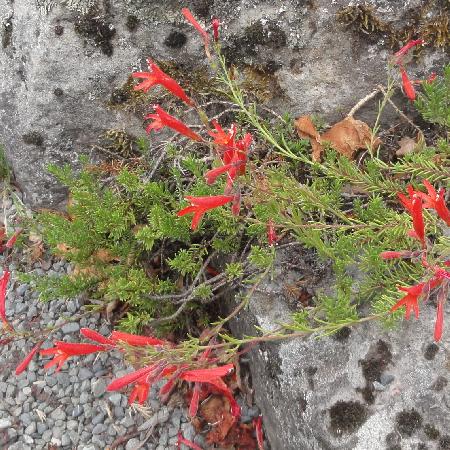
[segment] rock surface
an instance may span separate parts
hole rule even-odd
[[[354,3],[347,0],[317,0],[311,1],[289,0],[278,2],[259,0],[195,0],[159,2],[144,2],[140,0],[119,0],[114,2],[95,0],[24,0],[18,1],[0,0],[0,15],[2,42],[0,50],[0,137],[27,203],[35,206],[56,205],[64,199],[65,192],[46,171],[47,163],[76,163],[80,154],[88,152],[106,130],[124,130],[131,135],[142,136],[142,115],[148,105],[141,99],[140,109],[136,107],[130,86],[126,82],[131,71],[143,67],[145,56],[171,62],[186,72],[191,72],[205,63],[201,42],[192,27],[186,24],[180,12],[182,6],[189,6],[199,19],[208,22],[213,15],[222,18],[223,25],[220,31],[224,50],[230,61],[239,66],[273,108],[298,115],[305,113],[321,113],[329,120],[335,120],[386,78],[386,60],[391,51],[387,45],[388,31],[355,32],[337,20],[336,13],[342,8]],[[394,1],[369,0],[381,22],[398,29],[411,22],[421,7],[431,2],[423,0]],[[432,69],[440,69],[443,52],[426,49],[417,75],[423,75]]]
[[[248,353],[256,404],[261,408],[266,435],[273,449],[297,450],[301,449],[334,450],[355,449],[359,450],[436,448],[444,449],[450,440],[450,359],[448,353],[450,333],[446,332],[439,346],[432,342],[435,314],[435,308],[430,303],[422,308],[420,320],[401,323],[397,329],[388,332],[378,323],[367,323],[343,330],[334,337],[300,339],[262,345]],[[296,254],[284,251],[280,252],[273,280],[261,285],[256,291],[248,309],[233,322],[232,329],[237,335],[256,335],[253,324],[268,330],[279,322],[288,322],[291,309],[286,296],[286,285],[312,274],[304,263],[305,257],[299,250]],[[288,269],[295,261],[301,261],[301,270]],[[326,276],[321,283],[326,288]],[[447,303],[447,315],[450,308]]]

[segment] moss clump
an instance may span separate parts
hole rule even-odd
[[[54,89],[53,94],[57,97],[62,97],[64,93],[63,89],[58,87]]]
[[[74,27],[75,32],[79,34],[87,40],[91,42],[100,49],[103,54],[110,56],[113,54],[113,47],[111,41],[116,32],[116,31],[112,24],[107,22],[102,19],[97,17],[83,16],[78,19],[75,24]]]
[[[2,30],[2,37],[1,35],[2,43],[2,48],[6,48],[11,44],[12,38],[13,28],[12,17],[10,17],[3,23]]]
[[[388,37],[387,41],[393,47],[397,47],[411,39],[419,37],[425,40],[429,46],[433,46],[437,48],[445,48],[449,46],[450,40],[450,34],[449,27],[450,23],[449,8],[450,3],[440,0],[430,0],[423,3],[422,7],[416,8],[408,18],[407,23],[403,28],[399,29],[392,24],[381,20],[376,14],[374,8],[369,5],[356,5],[350,6],[340,9],[337,13],[337,20],[346,25],[352,27],[355,31],[364,33],[365,37],[375,36],[377,38],[382,34]],[[420,52],[420,47],[415,50]]]
[[[185,34],[181,32],[174,30],[168,35],[164,41],[164,44],[169,47],[172,48],[178,49],[183,47],[187,41],[187,38]]]
[[[31,131],[21,136],[25,144],[39,146],[37,147],[43,146],[44,141],[43,137],[39,132],[35,131]]]
[[[439,350],[439,346],[434,343],[430,343],[426,348],[424,354],[425,359],[429,360],[433,360]]]
[[[422,427],[422,416],[414,409],[409,410],[404,410],[397,414],[396,419],[396,428],[399,433],[403,436],[411,436],[418,430]]]
[[[338,401],[329,410],[332,431],[337,435],[340,435],[344,433],[352,433],[362,426],[363,423],[367,420],[368,412],[366,407],[360,403],[355,401]]]
[[[128,15],[125,24],[127,28],[130,32],[134,32],[137,28],[139,24],[139,20],[136,16],[132,15]]]
[[[344,327],[339,330],[339,331],[334,334],[333,333],[333,338],[339,342],[345,342],[350,337],[351,333],[351,328],[349,327]]]
[[[115,129],[110,129],[105,132],[101,137],[102,143],[101,148],[107,151],[109,154],[116,155],[123,158],[128,158],[135,157],[139,155],[138,147],[136,143],[136,139],[124,131]]]
[[[365,359],[359,361],[362,368],[363,375],[367,382],[379,381],[381,375],[387,367],[392,359],[392,354],[387,343],[381,340],[379,340],[375,346],[371,348],[367,354]]]
[[[444,435],[439,441],[439,445],[438,450],[450,450],[450,435]]]
[[[439,438],[440,434],[439,430],[437,428],[430,424],[426,424],[424,427],[424,432],[427,437],[431,440],[436,440]]]
[[[448,382],[447,378],[443,377],[444,376],[439,376],[433,383],[431,387],[434,391],[441,391],[447,386]]]
[[[202,18],[206,19],[210,19],[210,9],[212,5],[213,7],[214,0],[194,0],[192,7],[193,9],[194,14]]]
[[[108,106],[115,108],[129,111],[136,112],[142,108],[143,106],[148,104],[148,97],[144,92],[140,90],[138,91],[134,90],[135,80],[130,76],[124,84],[120,87],[114,90],[112,93],[108,103]]]
[[[60,25],[56,25],[54,28],[54,32],[56,36],[60,36],[63,35],[64,31],[64,27]]]

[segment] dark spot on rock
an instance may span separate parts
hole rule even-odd
[[[450,435],[444,435],[439,441],[439,445],[438,450],[450,450]]]
[[[426,348],[424,354],[425,359],[429,360],[433,360],[439,350],[439,346],[434,343],[430,343]]]
[[[361,394],[363,398],[367,404],[373,404],[375,401],[374,388],[371,386],[367,385],[367,386],[361,389],[362,388],[357,388],[356,391],[361,393]]]
[[[334,339],[340,342],[344,342],[345,341],[350,337],[351,333],[351,329],[348,327],[343,327],[333,335]]]
[[[55,35],[60,36],[64,33],[64,27],[60,25],[56,25],[54,28]]]
[[[360,403],[355,401],[338,401],[329,409],[331,428],[336,435],[340,435],[344,433],[351,433],[357,430],[367,419],[368,413],[366,407]]]
[[[127,90],[119,88],[113,91],[110,98],[110,103],[114,105],[119,105],[127,102],[130,98],[130,94]]]
[[[433,383],[431,386],[431,389],[435,391],[441,391],[447,386],[448,382],[447,378],[443,377],[444,376],[439,376]]]
[[[282,64],[278,62],[273,60],[269,60],[264,66],[263,69],[265,73],[273,75],[273,74],[281,68],[282,68]]]
[[[400,444],[396,444],[398,445],[389,446],[385,449],[388,450],[402,450],[402,448]]]
[[[362,367],[363,375],[368,382],[379,381],[381,375],[391,361],[392,360],[392,356],[391,352],[387,343],[381,340],[379,340],[376,345],[371,347],[368,352],[365,359],[358,361]]]
[[[299,410],[300,408],[301,413],[303,413],[305,412],[307,408],[308,402],[306,398],[306,393],[300,393],[298,400]]]
[[[398,413],[396,417],[396,427],[399,433],[403,436],[412,436],[415,432],[421,428],[422,424],[422,416],[414,409],[409,410],[405,410]]]
[[[194,0],[192,8],[195,15],[202,17],[200,18],[209,19],[210,17],[210,9],[214,2],[214,0]]]
[[[424,443],[419,443],[417,447],[417,450],[428,450],[428,446]]]
[[[21,136],[25,144],[29,145],[42,146],[44,141],[43,137],[42,136],[39,132],[35,131],[31,131]]]
[[[116,32],[116,31],[113,25],[97,17],[82,17],[77,20],[74,26],[75,32],[79,34],[87,40],[94,44],[95,46],[99,47],[104,55],[111,56],[113,52],[113,47],[111,41]]]
[[[315,389],[314,379],[313,379],[318,369],[317,368],[317,367],[310,366],[305,369],[306,376],[307,374],[307,379],[310,391]]]
[[[12,38],[13,28],[12,17],[10,17],[3,23],[1,36],[2,40],[2,48],[6,48],[11,44]]]
[[[227,60],[232,63],[238,63],[249,57],[254,57],[258,55],[258,46],[264,46],[273,49],[279,49],[286,46],[287,40],[286,34],[275,21],[268,20],[264,25],[259,21],[252,24],[245,29],[242,36],[235,36],[231,41],[230,45],[223,48],[223,52]]]
[[[139,24],[139,20],[136,16],[132,15],[128,15],[126,21],[126,26],[129,31],[132,32],[136,30]]]
[[[401,443],[401,437],[398,433],[394,432],[390,432],[392,433],[387,434],[385,440],[387,448],[387,450],[392,450],[396,449],[396,448],[401,450],[400,441]]]
[[[54,89],[53,94],[58,97],[64,96],[63,95],[64,93],[62,89],[58,87]]]
[[[172,31],[166,38],[164,41],[164,44],[169,47],[178,49],[184,46],[187,41],[187,38],[185,34],[181,32],[177,31]]]
[[[436,440],[439,438],[440,434],[439,430],[437,428],[430,424],[426,424],[424,427],[424,432],[427,437],[431,440]]]

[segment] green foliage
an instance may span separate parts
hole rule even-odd
[[[429,83],[426,82],[422,83],[423,93],[419,95],[415,103],[416,107],[427,121],[441,125],[450,128],[450,63],[444,69],[443,77],[437,77],[433,82]]]
[[[0,180],[4,181],[9,182],[11,177],[11,173],[8,162],[6,156],[4,147],[0,144]]]

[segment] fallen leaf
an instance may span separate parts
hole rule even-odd
[[[312,121],[310,116],[300,116],[295,122],[295,127],[300,137],[309,139],[311,144],[312,150],[312,159],[315,161],[319,161],[323,152],[323,147],[321,144],[321,139],[320,135],[317,131]]]
[[[312,121],[309,116],[303,116],[295,121],[295,126],[300,137],[309,139],[312,147],[312,157],[313,161],[320,161],[322,157],[324,149],[323,143],[328,142],[336,151],[350,159],[354,159],[357,151],[361,149],[365,149],[372,142],[372,132],[369,126],[364,122],[357,120],[350,116],[337,123],[321,135],[317,131]],[[374,150],[381,144],[381,140],[376,137],[373,142]]]
[[[104,263],[108,263],[113,261],[116,262],[120,262],[120,258],[116,256],[115,256],[107,249],[99,249],[91,256],[96,260]]]
[[[210,443],[215,443],[224,440],[233,425],[235,421],[230,411],[230,405],[228,401],[225,397],[213,395],[205,402],[200,405],[199,411],[200,415],[206,422],[213,427],[207,436],[207,441]]]
[[[419,132],[416,139],[409,137],[403,137],[399,142],[399,147],[395,154],[398,156],[404,156],[412,153],[421,151],[425,145],[425,141],[423,133]]]
[[[347,117],[322,134],[322,141],[327,141],[340,153],[350,159],[354,158],[357,151],[361,149],[365,149],[371,143],[372,137],[372,132],[368,125],[364,122],[357,120],[352,117]],[[373,144],[373,149],[376,149],[381,144],[381,140],[379,138],[375,138]]]
[[[56,246],[56,248],[61,255],[63,255],[69,253],[73,248],[69,246],[64,243],[58,243]]]

